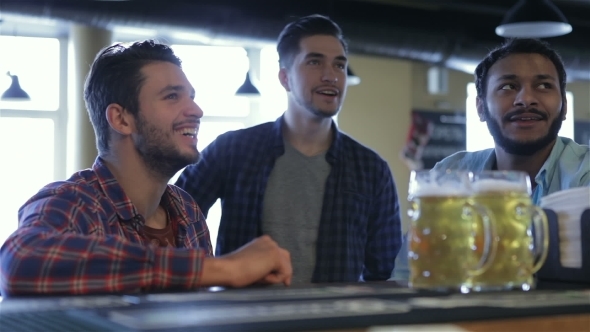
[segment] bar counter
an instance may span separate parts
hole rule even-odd
[[[590,285],[556,287],[549,285],[530,291],[509,291],[463,294],[459,293],[413,290],[398,282],[380,282],[376,283],[330,284],[293,287],[262,287],[234,290],[213,289],[196,292],[183,292],[119,295],[8,298],[0,302],[0,330],[13,332],[26,331],[273,331],[348,331],[353,332],[434,331],[470,331],[477,332],[500,331],[590,331]]]

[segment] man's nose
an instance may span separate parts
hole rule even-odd
[[[334,83],[338,82],[338,78],[334,69],[330,66],[326,66],[324,69],[322,77],[322,81],[334,84]]]
[[[515,98],[514,103],[515,106],[519,106],[527,108],[533,105],[537,105],[538,101],[533,88],[531,87],[522,87],[518,92]]]
[[[185,110],[185,114],[186,116],[190,116],[198,118],[202,118],[204,114],[202,110],[198,104],[193,100],[192,101],[191,99],[190,104]]]

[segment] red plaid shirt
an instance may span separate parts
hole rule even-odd
[[[176,235],[177,248],[152,246],[142,235],[143,217],[138,212],[113,175],[104,164],[101,158],[97,158],[92,168],[80,171],[66,181],[51,183],[43,188],[22,206],[19,212],[19,228],[6,241],[0,250],[0,290],[4,296],[24,294],[77,294],[133,292],[147,290],[172,288],[191,289],[198,288],[200,284],[203,261],[206,256],[213,256],[208,229],[203,215],[194,200],[186,193],[177,187],[169,185],[161,201],[167,211]]]

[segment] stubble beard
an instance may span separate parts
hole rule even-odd
[[[338,114],[341,108],[341,103],[338,104],[334,110],[322,110],[321,108],[317,107],[313,104],[313,96],[314,92],[313,91],[310,100],[306,101],[298,96],[296,96],[296,103],[304,107],[303,108],[316,117],[322,119],[331,118]]]
[[[501,126],[496,119],[491,116],[488,106],[485,104],[484,115],[485,113],[486,124],[494,140],[495,144],[499,146],[510,154],[522,156],[530,156],[545,148],[555,141],[557,137],[563,121],[563,107],[558,116],[552,122],[546,135],[537,139],[529,141],[520,141],[509,138],[503,134]]]
[[[138,114],[136,118],[138,134],[134,142],[136,150],[149,170],[162,178],[171,178],[180,170],[185,167],[198,161],[200,156],[195,145],[194,149],[195,153],[190,155],[181,153],[175,145],[171,141],[171,134],[163,132],[162,130],[148,123],[142,115]]]

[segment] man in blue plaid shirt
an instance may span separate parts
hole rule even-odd
[[[221,135],[203,151],[199,162],[186,168],[176,183],[194,197],[205,214],[217,199],[221,198],[222,212],[216,250],[217,255],[228,253],[262,234],[268,234],[291,253],[293,268],[293,284],[303,284],[311,282],[347,282],[385,280],[389,278],[394,267],[395,258],[401,246],[401,233],[399,204],[394,181],[388,164],[376,153],[340,131],[332,118],[339,112],[346,93],[347,67],[347,45],[337,24],[325,16],[311,15],[288,24],[280,34],[277,47],[280,65],[279,78],[288,95],[288,107],[284,114],[275,121]]]

